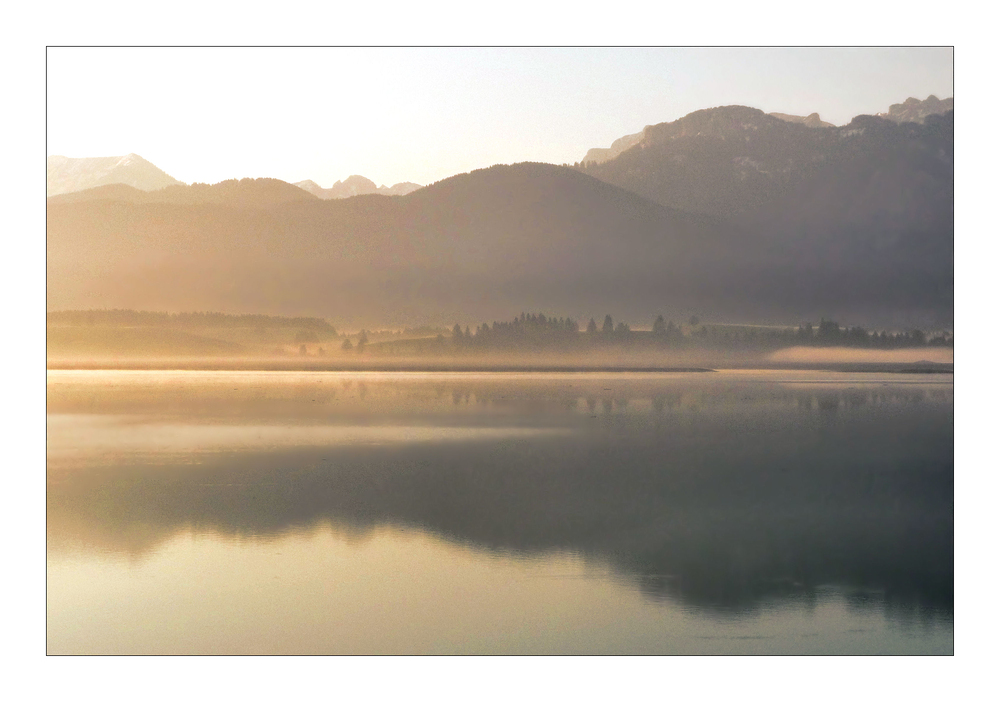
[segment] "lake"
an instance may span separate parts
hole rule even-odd
[[[954,449],[952,376],[821,371],[722,371],[711,373],[524,373],[50,370],[47,382],[47,645],[49,654],[948,654],[954,653]]]

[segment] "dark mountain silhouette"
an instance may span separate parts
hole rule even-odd
[[[107,185],[79,192],[50,197],[49,204],[66,204],[80,202],[111,202],[137,204],[216,205],[239,208],[263,208],[284,203],[317,199],[300,188],[280,180],[264,178],[256,179],[245,178],[240,180],[232,179],[212,185],[197,183],[190,185],[175,185],[151,192],[147,192],[124,185]]]
[[[700,110],[674,122],[646,127],[641,143],[606,163],[588,165],[583,169],[589,175],[631,191],[669,207],[703,213],[739,224],[778,202],[784,208],[786,195],[816,189],[810,181],[818,176],[823,183],[843,177],[879,178],[882,163],[892,168],[904,160],[913,180],[931,178],[936,191],[950,191],[952,186],[953,140],[953,118],[943,115],[924,125],[897,124],[871,116],[861,116],[841,128],[815,129],[774,117],[752,108],[735,106]],[[832,209],[857,210],[857,202],[836,201]],[[914,205],[925,193],[913,193]],[[868,204],[878,208],[878,201]]]
[[[583,172],[672,208],[703,213],[745,229],[773,258],[772,283],[786,292],[793,289],[822,306],[809,288],[842,290],[856,301],[868,296],[893,297],[895,307],[913,302],[915,293],[942,309],[952,306],[953,262],[954,112],[926,116],[923,124],[896,122],[874,116],[858,116],[849,125],[820,129],[780,119],[751,108],[735,106],[698,111],[674,122],[646,127],[641,143],[608,162],[581,166]],[[910,277],[924,279],[923,287],[905,281]],[[815,282],[804,288],[797,283],[809,277]],[[881,293],[873,282],[882,278]]]
[[[325,202],[290,184],[264,179],[167,189],[158,193],[106,188],[50,199],[48,210],[49,309],[117,307],[171,310],[210,309],[223,311],[324,316],[346,325],[434,323],[451,325],[456,320],[506,319],[511,308],[544,306],[577,319],[610,310],[625,321],[650,319],[660,313],[682,319],[695,312],[741,319],[797,320],[827,316],[863,323],[909,315],[917,327],[951,320],[950,237],[872,236],[863,228],[844,238],[841,229],[822,226],[786,237],[747,216],[740,226],[661,205],[570,168],[528,163],[494,167],[456,176],[397,198],[364,195]],[[856,178],[845,185],[843,175],[878,155],[861,155],[830,171],[818,168],[811,178],[856,200],[882,197]],[[853,125],[881,144],[881,124],[906,145],[909,132],[926,128],[872,119]],[[888,193],[924,154],[918,150],[911,161],[890,162],[879,170]],[[802,134],[836,133],[784,122],[751,110],[750,116],[774,127],[776,142],[785,127]],[[791,222],[827,205],[828,201],[784,212]],[[897,205],[915,219],[909,195],[903,190]],[[911,176],[917,185],[929,182],[920,173]]]
[[[953,110],[953,98],[939,99],[932,94],[925,100],[921,101],[914,97],[910,97],[902,103],[891,105],[887,113],[880,113],[879,116],[898,123],[909,122],[924,123],[929,115],[941,115]]]
[[[338,181],[330,188],[324,189],[311,180],[302,181],[294,184],[297,186],[313,194],[321,199],[340,199],[358,195],[379,194],[394,196],[406,195],[424,186],[409,182],[398,183],[390,187],[384,186],[377,186],[373,181],[358,175],[353,175],[342,181]]]
[[[111,184],[124,184],[140,190],[151,191],[181,183],[135,153],[124,156],[89,158],[72,158],[56,155],[47,157],[47,192],[49,196],[78,191]]]
[[[506,318],[511,307],[543,299],[580,315],[612,298],[638,306],[661,307],[664,296],[688,296],[716,259],[724,266],[743,239],[732,228],[699,216],[676,212],[566,168],[541,163],[494,167],[451,178],[397,199],[372,195],[324,201],[281,181],[244,181],[151,194],[103,189],[50,199],[48,211],[50,309],[73,307],[125,307],[173,310],[210,309],[237,312],[307,313],[342,320],[399,322],[454,320],[455,315]]]

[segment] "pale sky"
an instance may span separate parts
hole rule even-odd
[[[410,180],[425,185],[455,174],[500,163],[527,161],[570,163],[581,160],[590,147],[607,147],[617,138],[704,108],[735,104],[800,115],[816,112],[829,123],[844,124],[856,115],[878,113],[908,97],[953,96],[953,49],[705,48],[641,49],[585,48],[522,49],[374,48],[49,48],[47,52],[48,153],[76,157],[138,154],[181,181],[214,183],[228,178],[273,177],[292,182],[310,179],[325,187],[356,173],[383,185]]]

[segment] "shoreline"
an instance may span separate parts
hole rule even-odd
[[[746,370],[823,371],[843,373],[882,373],[954,375],[953,364],[890,364],[882,363],[860,364],[757,364],[720,367],[639,365],[511,364],[507,365],[473,364],[409,364],[363,363],[349,364],[339,363],[251,361],[244,363],[235,362],[203,361],[180,362],[172,361],[95,361],[54,361],[46,363],[46,370],[136,371],[253,371],[415,373],[693,373],[712,373],[729,370]]]
[[[382,364],[362,365],[253,363],[244,365],[211,363],[198,364],[138,363],[56,363],[48,363],[45,370],[187,370],[210,371],[273,371],[308,372],[345,372],[454,373],[458,372],[477,373],[714,373],[717,369],[697,367],[622,366],[519,365],[494,366],[486,365],[390,365]]]

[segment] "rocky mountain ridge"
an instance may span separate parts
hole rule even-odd
[[[625,136],[620,138],[613,142],[610,148],[593,148],[588,151],[581,163],[602,163],[612,159],[628,149],[640,143],[644,137],[644,132],[640,132],[635,134]]]
[[[891,105],[888,112],[875,115],[898,123],[907,122],[923,123],[927,116],[935,114],[943,114],[953,109],[953,98],[941,100],[932,94],[924,101],[911,97],[902,103]],[[652,129],[662,131],[662,127],[667,124],[676,124],[699,112],[705,112],[701,110],[681,118],[673,122],[648,125],[640,132],[619,138],[608,148],[591,148],[578,165],[602,163],[613,159],[634,146],[647,143],[647,132]],[[831,128],[837,126],[822,120],[817,112],[804,116],[799,116],[776,112],[766,113],[783,121],[800,124],[815,128]]]
[[[876,115],[898,123],[911,122],[923,124],[929,115],[940,115],[953,110],[953,98],[940,99],[932,95],[922,101],[912,97],[899,104],[891,105],[888,112]]]
[[[390,187],[384,186],[378,186],[371,180],[359,175],[353,175],[342,181],[338,181],[330,188],[324,189],[312,180],[301,181],[293,184],[324,200],[352,197],[357,195],[380,194],[390,196],[404,196],[424,186],[409,182],[397,183]]]
[[[803,124],[808,127],[819,128],[830,128],[835,126],[834,124],[822,121],[818,113],[813,113],[804,117],[775,112],[772,112],[768,115],[775,117],[784,121]]]
[[[731,106],[697,111],[675,121],[646,127],[642,143],[603,163],[588,163],[579,167],[583,172],[667,206],[690,212],[699,212],[744,226],[760,224],[768,217],[788,220],[789,212],[802,211],[804,201],[814,206],[824,200],[823,211],[837,219],[863,220],[881,217],[909,217],[940,196],[950,198],[953,180],[953,112],[927,116],[924,123],[896,122],[874,116],[859,116],[843,127],[811,128],[801,123],[788,122],[749,107]],[[871,190],[864,197],[869,215],[858,210],[859,201],[849,202],[839,198],[847,192],[844,188],[864,189],[866,182]],[[833,177],[844,187],[823,190],[818,183]],[[874,196],[882,190],[884,198]]]
[[[579,164],[583,165],[594,163],[603,163],[615,158],[625,151],[644,142],[648,130],[653,126],[648,124],[643,131],[622,137],[613,142],[610,148],[591,148]],[[768,114],[784,121],[803,124],[809,127],[834,127],[831,123],[823,122],[816,112],[804,117],[774,112]]]

